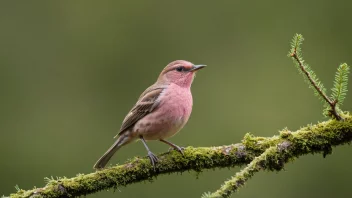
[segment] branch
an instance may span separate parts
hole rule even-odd
[[[322,152],[324,157],[328,154],[331,154],[332,150],[333,142],[327,142],[324,138],[319,140],[318,143],[316,138],[320,138],[319,137],[318,133],[316,137],[312,137],[310,133],[311,133],[318,129],[309,129],[313,131],[289,133],[284,134],[286,140],[278,144],[267,149],[266,151],[256,158],[242,170],[229,180],[224,183],[219,190],[211,194],[207,193],[203,195],[203,198],[207,198],[230,197],[231,194],[236,191],[243,186],[247,180],[254,176],[254,174],[262,170],[275,171],[279,171],[283,169],[285,164],[291,161],[300,156],[310,153]],[[351,143],[352,137],[350,133],[345,133],[344,131],[340,131],[348,139],[347,143]],[[320,127],[318,126],[311,126],[314,127]]]
[[[277,152],[278,148],[279,147],[273,146],[269,148],[264,152],[264,153],[254,159],[251,163],[247,165],[247,167],[238,173],[233,177],[222,185],[220,189],[215,192],[211,194],[205,194],[204,193],[203,198],[210,198],[225,197],[229,197],[232,193],[237,191],[240,187],[244,185],[246,181],[252,177],[255,173],[260,171],[260,170],[265,168],[264,164],[267,160],[268,157],[273,157],[269,154]]]
[[[300,60],[297,55],[296,51],[296,49],[292,55],[291,55],[298,63],[301,69],[307,77],[310,82],[312,85],[323,98],[330,106],[331,107],[331,111],[330,111],[334,117],[338,120],[340,120],[342,119],[338,113],[337,114],[336,107],[337,101],[331,101],[327,95],[319,88],[314,80],[312,80],[312,78],[310,74],[305,68]]]
[[[303,65],[303,64],[299,58],[298,57],[296,51],[296,49],[295,49],[293,54],[290,55],[298,62],[298,63],[301,69],[307,77],[310,82],[318,92],[320,96],[321,95],[325,101],[331,105],[334,102],[332,101],[328,98],[328,96],[322,91],[323,90],[319,88],[321,87],[318,87],[317,83],[313,80],[310,74],[305,68]]]
[[[280,132],[280,135],[266,138],[264,137],[255,137],[247,133],[241,143],[226,146],[212,147],[205,147],[197,148],[189,147],[184,150],[184,156],[175,151],[169,153],[165,153],[158,156],[160,160],[156,167],[156,172],[147,158],[136,158],[125,164],[119,165],[89,174],[80,174],[72,178],[63,178],[55,180],[49,180],[45,187],[26,191],[21,189],[16,193],[10,195],[11,198],[50,197],[72,197],[90,194],[103,190],[120,186],[125,186],[134,183],[148,180],[149,182],[159,175],[193,170],[199,172],[208,169],[239,166],[250,163],[254,158],[255,169],[280,170],[288,160],[292,160],[296,157],[310,153],[314,153],[323,152],[324,156],[330,153],[332,146],[343,145],[352,141],[352,116],[346,115],[344,121],[331,120],[301,128],[295,132],[291,132],[286,129]],[[242,180],[234,179],[235,183],[230,182],[225,184],[213,197],[227,197],[232,190],[242,186],[245,181],[252,176],[250,174],[243,174]],[[275,160],[270,160],[263,163],[260,156],[265,152],[273,151],[276,148],[280,153],[274,152]],[[287,158],[281,158],[281,153]],[[289,146],[282,146],[287,144],[287,141]]]

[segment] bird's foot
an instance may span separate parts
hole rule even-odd
[[[155,165],[158,161],[158,159],[155,154],[150,151],[148,151],[148,156],[150,159],[152,166],[153,164],[154,172],[155,170]]]
[[[169,151],[175,150],[179,152],[183,155],[184,155],[183,149],[184,151],[185,148],[184,147],[180,147],[180,146],[175,145],[172,147],[170,147],[168,151],[171,152]]]

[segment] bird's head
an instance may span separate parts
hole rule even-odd
[[[193,63],[183,60],[177,60],[168,64],[163,70],[160,74],[158,80],[159,82],[168,83],[174,83],[182,87],[190,87],[193,81],[196,71],[205,67],[207,65],[194,65]]]

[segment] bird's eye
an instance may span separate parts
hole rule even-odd
[[[176,68],[176,71],[180,72],[184,71],[185,68],[182,66],[180,66]]]

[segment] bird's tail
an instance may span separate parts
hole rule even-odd
[[[114,143],[105,153],[95,164],[93,167],[95,169],[100,169],[104,168],[111,158],[115,153],[118,150],[124,145],[128,143],[130,138],[127,136],[123,135],[119,137],[118,138]]]

